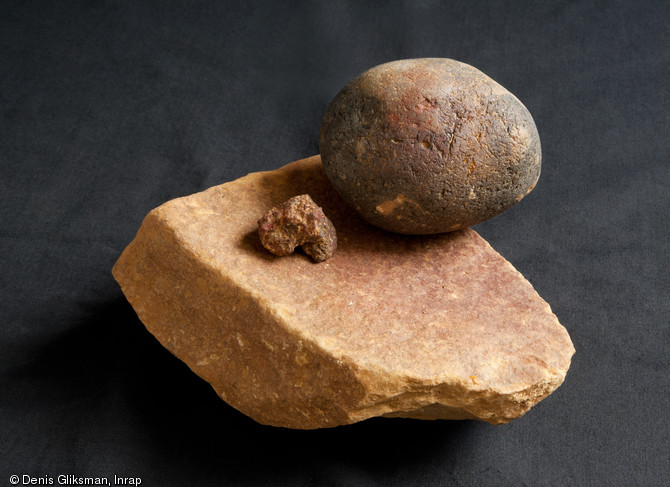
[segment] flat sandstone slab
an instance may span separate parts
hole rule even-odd
[[[342,202],[323,173],[318,155],[273,171],[256,173],[196,194],[170,201],[148,213],[138,233],[114,266],[113,274],[142,321],[160,342],[214,388],[225,401],[261,424],[307,429],[354,423],[376,415],[428,419],[477,419],[496,424],[517,418],[563,383],[574,349],[568,334],[528,281],[471,229],[435,236],[407,236],[388,233],[369,226]],[[338,249],[331,259],[318,265],[301,252],[282,258],[272,256],[261,246],[257,233],[257,221],[267,210],[293,196],[308,192],[335,225],[338,233]]]

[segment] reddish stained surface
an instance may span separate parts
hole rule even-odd
[[[508,385],[510,392],[519,384],[542,379],[549,370],[566,371],[573,351],[568,334],[528,282],[472,229],[432,236],[407,236],[380,231],[360,219],[336,194],[323,172],[318,155],[273,172],[257,173],[192,196],[171,201],[164,206],[166,218],[187,247],[247,289],[271,302],[281,317],[336,355],[344,353],[367,369],[390,371],[412,368],[420,379],[433,377],[472,381],[471,376],[484,388],[489,380]],[[261,245],[256,234],[256,221],[271,207],[295,195],[308,193],[330,218],[338,232],[338,250],[330,260],[317,264],[301,252],[285,257],[273,257]]]
[[[349,203],[368,221],[381,228],[407,234],[423,235],[455,230],[487,220],[516,204],[536,181],[541,167],[541,151],[539,137],[532,116],[519,100],[493,80],[473,67],[449,59],[414,59],[391,62],[374,67],[351,81],[331,102],[322,121],[319,142],[326,171],[334,185]],[[385,202],[395,200],[400,194],[417,205],[395,205],[391,211],[379,211]]]

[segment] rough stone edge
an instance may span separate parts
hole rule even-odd
[[[307,339],[297,339],[275,306],[262,306],[263,300],[226,275],[206,265],[187,249],[162,217],[160,206],[147,215],[136,237],[124,251],[114,267],[112,273],[142,322],[161,344],[189,366],[193,372],[211,384],[219,396],[230,405],[261,423],[292,428],[306,429],[337,426],[354,422],[343,409],[333,404],[331,397],[335,393],[342,401],[357,404],[363,394],[361,386],[352,389],[351,384],[358,384],[352,371],[341,362]],[[210,308],[204,307],[178,311],[175,306],[165,307],[163,301],[182,303],[175,294],[175,282],[184,281],[170,266],[178,260],[193,270],[192,274],[217,272],[223,284],[220,289],[209,289],[208,303],[224,308],[227,301],[234,298],[238,312],[222,309],[226,314],[226,320],[220,323],[221,335],[233,336],[239,347],[224,354],[220,342],[215,349],[197,348],[201,352],[196,354],[188,341],[199,341],[211,329],[201,329],[200,337],[186,337],[174,323],[181,317],[181,325],[194,324],[195,329],[207,323]],[[258,320],[254,326],[265,333],[253,344],[267,359],[272,358],[272,349],[282,351],[292,363],[309,367],[285,370],[289,376],[279,381],[285,359],[274,360],[273,375],[263,378],[253,377],[251,362],[257,362],[252,353],[244,353],[240,335],[240,325],[250,321],[249,316]],[[126,268],[138,265],[142,261],[141,265],[154,267],[153,275],[161,278],[140,284]],[[248,394],[249,385],[255,382],[257,391],[266,390],[268,400],[261,399],[257,404],[250,404],[242,398]],[[157,242],[150,237],[158,235],[174,255],[158,257],[152,250]],[[300,394],[295,385],[301,382],[317,382],[312,394]],[[281,392],[283,386],[288,394],[273,401],[270,392]],[[235,390],[242,386],[248,391],[244,394],[236,394]],[[189,283],[185,282],[181,295],[189,292]],[[225,372],[238,369],[235,373],[225,376]],[[327,367],[328,379],[321,372]],[[291,376],[290,371],[304,372]],[[277,422],[275,418],[283,416],[283,421]],[[318,381],[305,381],[318,376]],[[249,337],[249,328],[245,332],[245,339]],[[165,299],[155,299],[159,295]]]

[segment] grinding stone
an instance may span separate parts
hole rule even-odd
[[[144,325],[167,348],[214,388],[223,400],[262,424],[304,429],[350,424],[378,415],[428,419],[477,419],[498,425],[519,417],[563,383],[574,349],[567,332],[528,281],[472,229],[432,236],[411,236],[388,233],[368,225],[340,199],[323,172],[318,155],[273,171],[256,173],[196,194],[170,201],[150,212],[114,267],[113,274]],[[257,235],[257,221],[271,208],[295,195],[308,193],[332,221],[338,233],[338,250],[330,260],[317,264],[300,251],[286,257],[274,257],[263,248]]]

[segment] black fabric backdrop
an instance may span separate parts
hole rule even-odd
[[[571,2],[307,2],[17,1],[0,2],[0,289],[0,485],[8,485],[12,474],[59,482],[57,475],[141,477],[143,485],[670,485],[669,397],[669,163],[670,3],[653,1]],[[220,401],[212,389],[165,349],[145,330],[112,278],[110,269],[148,211],[168,200],[260,170],[268,170],[316,153],[320,118],[335,93],[356,74],[381,62],[410,57],[450,57],[476,66],[516,94],[534,115],[543,145],[543,172],[536,190],[513,209],[475,228],[528,278],[570,332],[577,351],[564,385],[519,420],[497,427],[482,423],[377,419],[329,430],[297,431],[261,426]]]

